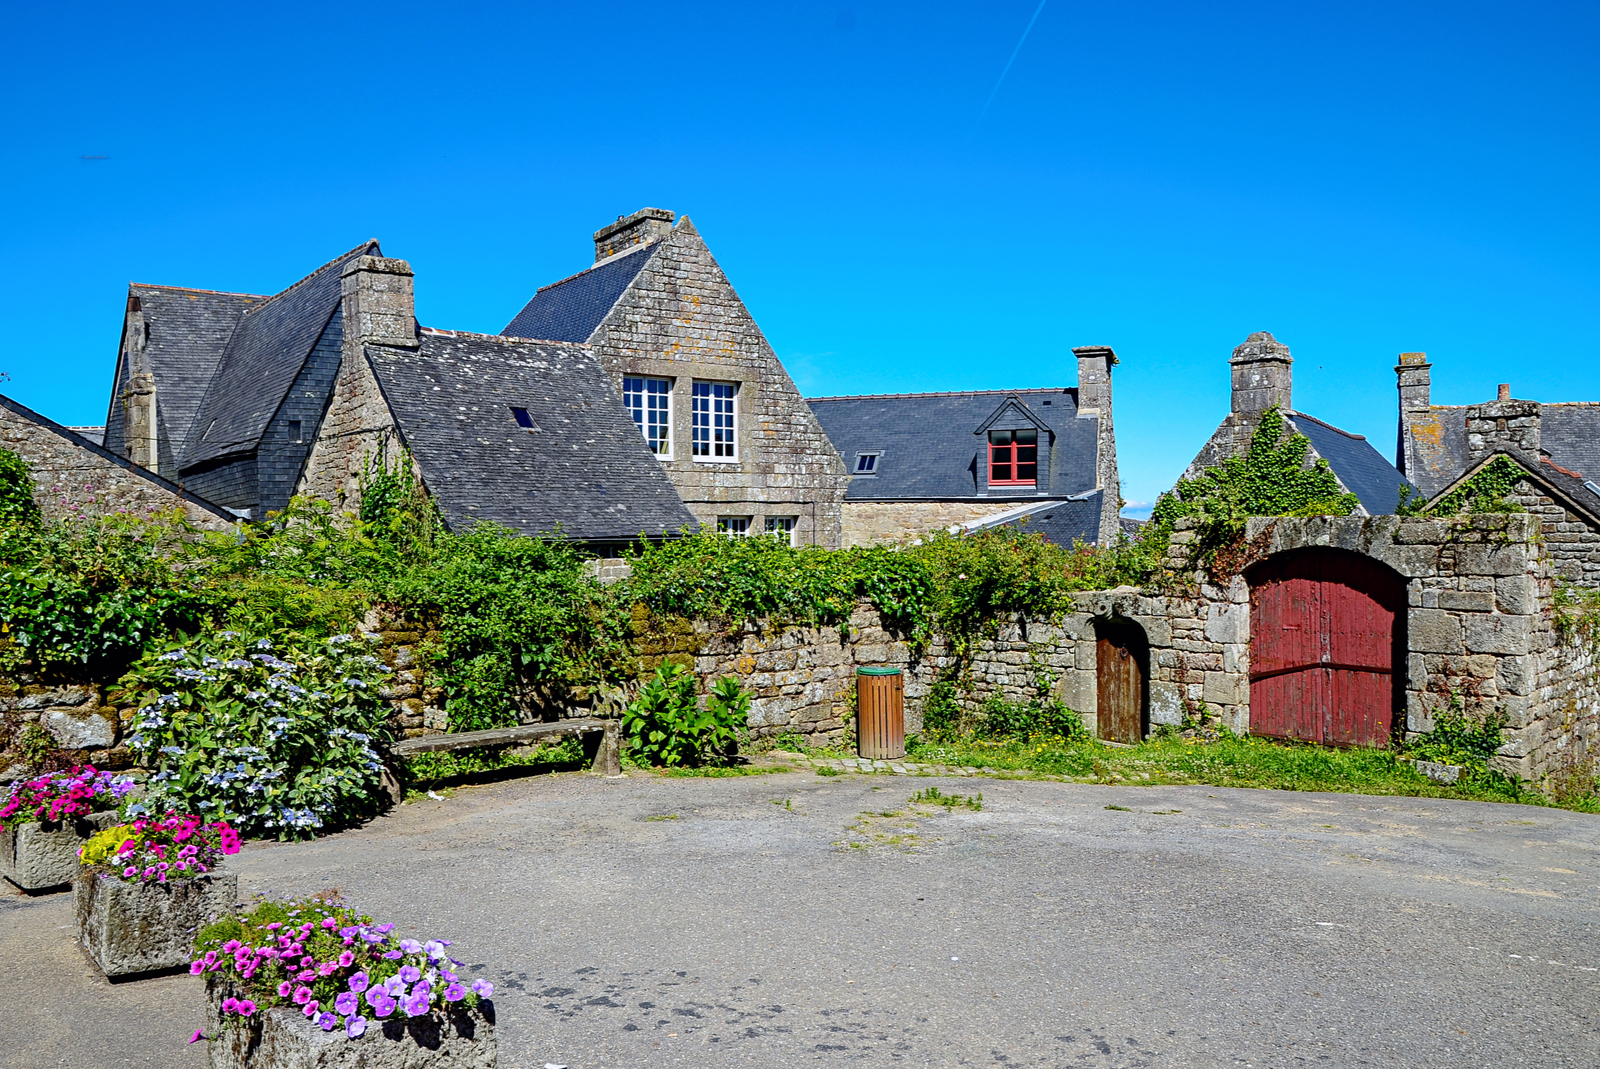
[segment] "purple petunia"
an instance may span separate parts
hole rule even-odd
[[[402,939],[399,944],[400,949],[406,953],[413,954],[422,952],[422,944],[413,939]]]
[[[425,992],[414,995],[402,1005],[408,1016],[414,1017],[426,1015],[430,1009],[430,1002]]]
[[[382,934],[388,934],[396,925],[392,923],[374,925],[374,930]]]
[[[317,1018],[316,1023],[325,1031],[330,1031],[339,1024],[339,1019],[332,1013],[328,1012],[324,1012]]]
[[[448,985],[444,992],[444,998],[450,1002],[454,1002],[459,1001],[464,998],[467,992],[465,987],[460,982],[453,982]]]
[[[366,990],[369,984],[370,979],[367,973],[363,971],[358,971],[351,976],[348,981],[349,990],[358,994]]]
[[[353,992],[346,991],[335,997],[334,1004],[335,1011],[343,1016],[348,1016],[356,1012],[359,1007],[359,996]]]
[[[380,1017],[386,1017],[395,1011],[397,1005],[396,1001],[385,994],[373,1007],[375,1015]]]
[[[388,960],[398,960],[403,957],[403,953],[397,949],[383,953],[382,957]]]
[[[412,984],[418,981],[421,976],[421,972],[417,967],[410,965],[406,965],[401,967],[398,974],[404,983],[408,984]]]
[[[354,1039],[364,1034],[367,1024],[366,1018],[360,1015],[347,1017],[345,1023],[345,1028],[348,1038]]]
[[[481,997],[487,998],[492,997],[494,991],[494,987],[492,983],[481,978],[476,980],[472,984],[472,990]]]

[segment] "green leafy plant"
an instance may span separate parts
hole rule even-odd
[[[19,455],[11,450],[0,448],[0,527],[36,525],[40,520],[40,511],[33,493],[33,484],[29,468]]]
[[[1426,511],[1432,515],[1454,515],[1462,513],[1503,513],[1524,511],[1508,498],[1515,486],[1526,474],[1519,465],[1504,455],[1499,455],[1458,489],[1442,498]]]
[[[981,811],[983,803],[982,793],[971,796],[956,794],[943,794],[938,787],[929,787],[913,793],[909,799],[909,804],[938,805],[950,810],[959,807],[964,807],[974,811]]]
[[[1503,732],[1508,718],[1500,710],[1479,720],[1464,713],[1459,694],[1452,694],[1448,705],[1434,713],[1432,729],[1406,745],[1404,750],[1408,756],[1424,760],[1464,766],[1482,770],[1503,743]]]
[[[633,760],[653,766],[675,767],[726,763],[733,757],[748,717],[749,697],[743,693],[734,677],[725,677],[715,685],[704,710],[696,700],[696,682],[693,672],[672,662],[663,662],[625,713],[622,728]]]
[[[1069,743],[1089,740],[1091,736],[1081,716],[1055,698],[1035,699],[1025,703],[1010,703],[995,695],[985,704],[982,717],[978,724],[978,735],[989,738],[1022,740],[1046,738]]]
[[[384,795],[379,750],[388,740],[388,706],[377,693],[389,673],[362,639],[346,635],[289,647],[225,630],[182,641],[161,653],[150,653],[124,677],[123,687],[140,702],[129,746],[149,770],[147,811],[157,813],[172,809],[229,821],[244,833],[294,839],[370,817],[380,809]]]

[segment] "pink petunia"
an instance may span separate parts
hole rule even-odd
[[[348,968],[354,961],[354,957],[353,953],[349,951],[342,952],[338,959],[338,966],[342,968]]]
[[[293,1003],[304,1006],[311,998],[311,988],[304,986],[300,986],[294,990],[293,997]]]

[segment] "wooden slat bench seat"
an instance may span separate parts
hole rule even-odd
[[[619,722],[615,720],[589,719],[569,719],[476,731],[420,736],[399,741],[390,747],[391,754],[402,758],[417,754],[478,749],[526,744],[547,739],[576,736],[583,739],[586,753],[592,760],[592,770],[612,777],[621,775],[619,756]]]

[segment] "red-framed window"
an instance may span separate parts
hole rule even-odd
[[[1034,429],[1005,431],[990,430],[989,435],[989,485],[1022,485],[1033,486],[1037,484],[1038,431]]]

